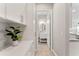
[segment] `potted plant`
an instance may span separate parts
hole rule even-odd
[[[21,35],[19,35],[22,31],[21,32],[19,28],[21,27],[15,27],[11,26],[7,29],[4,30],[8,33],[6,35],[11,37],[11,38],[13,42],[13,44],[14,46],[18,44],[18,40],[22,39],[21,38]]]

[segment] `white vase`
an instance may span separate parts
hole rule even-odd
[[[13,41],[13,44],[11,45],[16,46],[18,45],[18,41]]]

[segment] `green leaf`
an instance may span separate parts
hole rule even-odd
[[[17,29],[14,31],[15,33],[16,34],[23,32]]]
[[[21,31],[17,31],[19,32],[16,32],[16,34],[21,33]]]
[[[5,29],[7,30],[4,31],[9,32],[5,35],[11,36],[11,37],[13,41],[18,40],[21,38],[17,36],[19,35],[18,34],[22,32],[22,30],[21,32],[19,28],[21,27],[16,27],[10,26],[10,28],[9,26],[10,30]]]
[[[15,30],[15,27],[11,26],[9,27],[14,30]]]
[[[7,35],[11,35],[12,36],[14,34],[10,33],[5,34]]]
[[[6,29],[5,31],[8,32],[12,32]]]

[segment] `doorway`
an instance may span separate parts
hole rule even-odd
[[[41,10],[37,9],[39,7],[37,6],[41,4],[36,4],[35,18],[35,23],[36,21],[35,28],[36,32],[35,30],[36,36],[36,42],[35,40],[37,52],[36,54],[39,55],[50,55],[50,52],[52,51],[50,51],[52,47],[52,43],[51,40],[52,42],[51,33],[52,33],[51,30],[51,26],[52,24],[51,25],[52,21],[51,23],[52,17],[52,7],[51,9],[49,8],[45,9],[46,6],[47,5],[49,5],[50,8],[51,5],[49,4],[42,4],[41,6],[45,7],[44,8],[44,9],[39,9]],[[47,7],[48,7],[48,6],[47,6]]]

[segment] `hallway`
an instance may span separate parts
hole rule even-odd
[[[68,53],[70,53],[74,55],[79,55],[79,51],[78,53],[79,47],[79,41],[78,43],[79,39],[79,16],[78,18],[79,14],[75,14],[77,9],[79,6],[79,4],[73,5],[75,4],[68,3],[70,4],[62,3],[64,4],[60,3],[9,3],[11,4],[7,3],[4,3],[0,4],[0,55],[11,56],[55,56],[53,55],[60,56],[65,56],[70,54]],[[71,40],[70,40],[69,36],[75,36],[75,38]],[[75,12],[72,13],[72,9],[73,11],[75,8]],[[74,17],[77,17],[75,20]],[[71,16],[72,14],[73,16],[73,17]],[[46,42],[48,43],[43,43]],[[73,6],[73,10],[72,8]],[[79,12],[79,9],[78,10]],[[70,24],[72,25],[69,25]],[[41,43],[38,43],[39,42]]]

